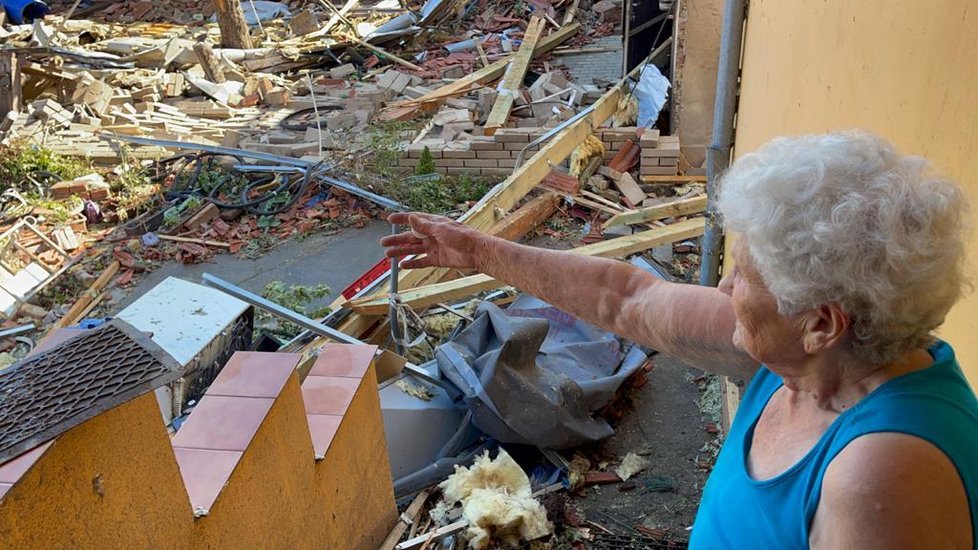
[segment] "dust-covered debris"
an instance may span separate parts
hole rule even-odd
[[[427,387],[418,384],[414,384],[402,379],[396,382],[395,386],[405,393],[415,397],[424,401],[430,401],[434,398],[435,394],[430,391]]]
[[[615,473],[620,477],[622,481],[626,481],[637,474],[651,467],[651,461],[644,457],[630,451],[622,461],[620,465],[615,468]]]

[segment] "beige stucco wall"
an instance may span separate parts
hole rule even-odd
[[[724,0],[680,0],[679,42],[676,81],[673,91],[674,95],[673,114],[676,133],[679,137],[688,161],[694,166],[700,166],[705,159],[705,148],[711,141],[718,58]]]
[[[938,171],[963,185],[973,204],[978,204],[978,68],[974,48],[978,37],[978,7],[968,0],[934,0],[922,4],[915,0],[859,0],[820,2],[805,0],[751,0],[745,39],[744,63],[736,145],[737,153],[748,152],[774,136],[858,127],[870,129],[890,139],[904,152],[929,158]],[[952,312],[939,334],[956,348],[960,362],[975,386],[978,382],[978,292],[963,300]],[[978,272],[978,239],[972,237],[970,254],[972,274]]]

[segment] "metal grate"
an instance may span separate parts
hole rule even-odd
[[[180,405],[182,407],[186,406],[190,401],[197,401],[202,398],[208,388],[235,352],[250,350],[253,330],[253,316],[250,309],[247,313],[239,317],[235,322],[229,333],[225,330],[222,334],[222,344],[224,348],[211,365],[200,365],[192,372],[187,374],[185,381],[187,388]]]
[[[147,336],[121,320],[116,319],[70,340],[57,347],[32,357],[0,373],[0,463],[18,455],[105,411],[176,379],[182,374],[182,367]]]

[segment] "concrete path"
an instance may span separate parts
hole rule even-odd
[[[163,264],[160,268],[141,279],[128,295],[113,309],[120,310],[166,278],[172,276],[193,282],[201,283],[201,275],[206,272],[258,294],[268,282],[279,280],[291,285],[313,285],[323,283],[331,287],[332,293],[326,303],[330,302],[341,291],[382,259],[382,248],[377,241],[390,232],[390,225],[381,221],[373,221],[361,229],[348,228],[332,236],[315,234],[303,239],[292,239],[277,246],[256,260],[225,254],[216,255],[213,262],[187,265],[173,261]]]

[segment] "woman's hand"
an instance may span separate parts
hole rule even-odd
[[[392,224],[410,225],[411,231],[382,238],[380,244],[386,248],[385,255],[392,258],[398,258],[410,255],[424,255],[402,262],[401,266],[406,268],[447,267],[465,269],[478,269],[485,258],[488,242],[493,238],[445,217],[422,213],[394,213],[387,218]]]

